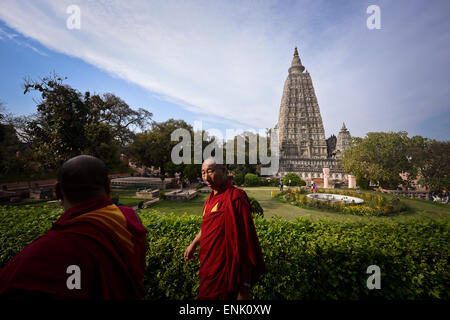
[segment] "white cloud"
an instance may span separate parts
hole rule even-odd
[[[30,44],[29,42],[19,40],[18,37],[19,35],[17,34],[8,32],[0,28],[0,40],[4,40],[8,39],[9,40],[13,40],[16,44],[29,48],[35,52],[39,54],[45,56],[49,56],[44,52],[43,52]]]
[[[367,131],[417,129],[423,119],[419,115],[429,111],[433,117],[449,105],[438,103],[450,97],[443,89],[442,74],[435,76],[437,65],[450,49],[440,41],[448,39],[437,30],[437,35],[424,38],[425,32],[441,13],[429,12],[413,25],[392,21],[392,17],[408,21],[408,15],[415,12],[382,4],[382,30],[372,31],[365,30],[366,8],[361,4],[336,8],[336,15],[328,2],[316,1],[304,1],[289,4],[275,1],[140,1],[26,1],[2,0],[0,18],[17,31],[49,48],[81,59],[126,80],[137,84],[190,111],[198,113],[200,118],[216,119],[257,128],[271,127],[277,122],[283,84],[286,77],[294,46],[298,45],[303,63],[311,73],[327,134],[338,132],[344,120],[353,135],[364,135]],[[81,8],[81,30],[66,29],[66,8],[75,2]],[[429,49],[438,61],[423,60]],[[430,105],[435,105],[437,110],[430,110]],[[417,45],[418,38],[424,46]],[[412,78],[416,74],[420,79]]]

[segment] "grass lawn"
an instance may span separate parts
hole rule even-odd
[[[196,197],[190,200],[184,201],[171,201],[163,200],[151,205],[149,208],[157,210],[162,213],[173,213],[176,215],[181,215],[185,213],[192,215],[202,215],[203,206],[205,201],[209,194],[210,193],[199,193]]]
[[[256,198],[264,209],[264,217],[269,218],[277,215],[289,220],[294,220],[298,216],[308,217],[313,219],[328,218],[339,220],[367,221],[381,221],[385,220],[398,221],[407,221],[413,219],[424,219],[445,220],[450,221],[450,206],[434,203],[430,201],[400,197],[408,206],[408,210],[404,212],[392,214],[385,217],[367,217],[323,211],[316,209],[305,209],[271,198],[271,191],[266,188],[257,188],[244,188],[248,195]],[[382,194],[388,198],[392,198],[395,196],[388,194]],[[369,191],[370,193],[379,195],[381,193]],[[271,190],[279,190],[275,188]]]
[[[289,221],[293,221],[298,217],[307,217],[313,219],[320,219],[325,218],[340,221],[380,222],[387,221],[392,221],[405,222],[413,220],[429,219],[450,221],[450,205],[439,204],[428,201],[401,197],[408,207],[407,211],[380,217],[367,217],[323,211],[311,208],[305,209],[278,200],[271,197],[271,191],[279,191],[279,189],[274,187],[249,187],[244,189],[248,195],[257,199],[264,211],[264,217],[269,218],[279,216]],[[201,215],[202,211],[203,205],[209,193],[199,193],[194,199],[179,202],[163,200],[148,207],[157,210],[163,213],[173,213],[178,216],[186,213],[190,215]],[[121,203],[126,206],[135,206],[144,199],[134,198],[135,190],[125,189],[122,190],[114,189],[112,196],[118,196]],[[45,202],[27,201],[16,205],[30,205],[38,207],[44,205],[49,205]],[[391,199],[394,195],[386,194],[382,195]],[[50,204],[55,207],[61,206],[57,202]],[[374,192],[369,192],[377,195],[380,193]]]
[[[386,217],[367,217],[323,211],[316,209],[305,209],[271,198],[271,191],[278,191],[278,188],[264,187],[249,187],[244,189],[249,196],[256,198],[264,210],[264,217],[269,218],[279,216],[289,221],[293,221],[298,216],[314,219],[326,218],[338,221],[357,221],[364,222],[401,221],[405,222],[409,220],[422,219],[429,219],[450,221],[450,206],[441,205],[429,201],[400,197],[408,205],[408,211],[400,213],[393,214]],[[191,200],[179,202],[169,201],[161,201],[149,207],[164,213],[172,213],[179,215],[185,213],[195,215],[201,215],[204,202],[209,193],[200,193],[198,196]],[[387,194],[382,194],[391,199],[394,196]],[[379,194],[376,191],[370,193]]]
[[[111,198],[118,197],[121,204],[125,206],[129,206],[132,207],[137,205],[137,204],[146,199],[136,198],[135,197],[136,193],[136,189],[118,189],[114,188],[112,191]]]

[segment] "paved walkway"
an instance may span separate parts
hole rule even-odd
[[[28,182],[26,181],[17,182],[0,184],[1,188],[3,188],[3,186],[7,186],[8,191],[12,190],[21,189],[28,189],[30,185],[33,189],[37,183],[39,187],[44,186],[48,186],[55,185],[57,181],[57,179],[53,178],[55,179],[40,180],[36,180]],[[129,172],[122,174],[113,174],[109,175],[110,180],[111,179],[130,176]]]

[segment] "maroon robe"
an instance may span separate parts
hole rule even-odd
[[[24,249],[7,263],[0,271],[0,298],[35,298],[68,299],[74,298],[85,299],[141,299],[144,294],[143,279],[145,263],[146,231],[132,208],[114,206],[109,198],[97,198],[80,203],[67,210],[53,225],[51,229]],[[75,265],[80,268],[81,289],[69,289],[66,283],[71,274],[66,272],[69,265]]]
[[[215,195],[211,193],[205,202],[201,227],[200,250],[199,249],[200,268],[199,272],[200,280],[198,299],[235,299],[243,282],[246,282],[253,286],[265,271],[265,264],[252,217],[252,209],[245,191],[234,187],[228,179],[225,188]]]

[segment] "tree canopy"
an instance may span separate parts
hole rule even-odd
[[[298,174],[294,173],[287,173],[283,178],[283,182],[285,186],[305,186],[306,184],[306,182],[302,180]]]
[[[120,150],[133,140],[134,134],[129,128],[133,126],[144,129],[151,118],[152,114],[144,109],[133,110],[121,99],[110,93],[102,95],[92,95],[88,91],[83,94],[68,85],[63,84],[63,78],[53,75],[37,81],[27,80],[24,85],[25,94],[31,91],[36,91],[40,93],[42,100],[38,102],[36,115],[30,119],[22,129],[30,142],[33,155],[41,164],[45,168],[49,169],[58,167],[64,160],[79,154],[90,154],[104,160],[110,169],[120,166]],[[20,124],[24,122],[17,118],[16,123]]]
[[[152,122],[151,129],[141,133],[138,133],[134,141],[130,146],[130,151],[137,164],[149,167],[154,166],[160,168],[160,177],[165,178],[166,170],[169,169],[170,173],[181,172],[184,170],[184,166],[176,167],[171,160],[171,152],[173,147],[179,143],[176,141],[171,141],[171,133],[177,129],[183,128],[193,133],[192,126],[188,125],[184,120],[178,120],[170,119],[164,122]]]
[[[363,181],[367,180],[386,188],[396,188],[401,184],[408,186],[419,177],[421,182],[431,190],[448,190],[448,181],[450,164],[449,161],[449,142],[439,142],[418,136],[408,137],[407,132],[401,132],[370,132],[363,138],[356,137],[352,139],[351,146],[344,151],[344,157],[340,164],[346,172],[354,174],[358,180]],[[406,181],[403,180],[400,174],[406,175]]]

